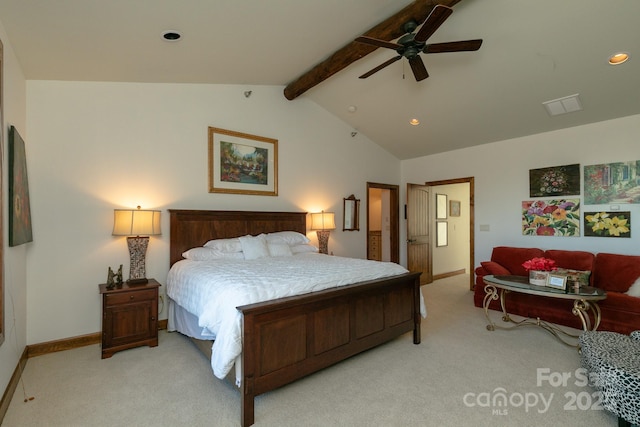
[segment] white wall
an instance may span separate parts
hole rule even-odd
[[[620,210],[631,211],[632,232],[629,238],[523,236],[521,228],[521,202],[529,199],[529,170],[539,168],[578,163],[582,166],[640,159],[640,115],[628,117],[562,130],[492,143],[472,148],[402,161],[402,191],[406,190],[406,183],[420,183],[471,176],[475,177],[475,265],[489,259],[493,246],[504,245],[550,249],[560,249],[640,255],[640,225],[632,226],[640,223],[640,204],[620,205]],[[610,205],[590,205],[581,207],[581,212],[587,211],[610,210]],[[406,247],[401,244],[401,261],[406,263]],[[491,231],[479,231],[480,225],[488,225]],[[406,227],[401,227],[401,234],[406,236]],[[402,201],[407,199],[404,193]]]
[[[351,194],[366,200],[366,181],[396,184],[400,181],[400,162],[361,135],[351,137],[351,128],[304,97],[288,102],[282,94],[283,87],[209,85],[28,81],[27,86],[27,147],[34,240],[28,252],[27,298],[28,316],[27,343],[32,344],[100,331],[100,300],[97,284],[106,282],[107,268],[124,264],[124,275],[128,277],[129,262],[125,239],[111,236],[113,209],[137,207],[163,209],[163,236],[151,237],[147,257],[147,275],[164,283],[168,270],[168,208],[294,211],[335,211],[337,229],[331,232],[328,249],[336,254],[366,258],[366,232],[342,232],[342,200]],[[279,197],[208,194],[207,126],[216,127],[279,139]],[[364,224],[366,210],[361,210],[360,224]],[[243,95],[246,90],[254,91],[249,99]],[[308,236],[316,241],[315,231]]]
[[[8,129],[10,125],[16,126],[21,136],[26,137],[26,83],[2,23],[0,21],[0,38],[3,43],[3,104],[4,116],[2,120],[2,173],[3,195],[2,216],[4,228],[3,242],[4,262],[2,269],[4,276],[4,314],[5,336],[4,342],[0,347],[0,391],[5,389],[15,369],[26,344],[26,321],[27,313],[26,292],[27,282],[26,253],[29,249],[29,244],[11,248],[8,247],[8,202],[7,198],[8,190]]]

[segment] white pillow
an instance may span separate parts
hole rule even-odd
[[[220,239],[210,240],[202,246],[215,249],[220,251],[227,252],[242,252],[242,247],[239,238],[234,238],[230,239]]]
[[[307,244],[301,244],[303,245],[299,245],[291,246],[291,250],[293,254],[304,253],[308,253],[319,252],[319,249],[315,246]]]
[[[207,247],[196,247],[182,253],[182,256],[186,259],[197,261],[205,261],[217,259],[244,259],[244,256],[242,252],[224,252],[214,249]]]
[[[640,297],[640,276],[631,286],[627,292],[625,293],[628,295],[636,297]]]
[[[265,236],[263,234],[254,237],[249,235],[238,238],[240,242],[242,250],[244,254],[244,258],[248,260],[261,258],[266,257],[270,255]]]
[[[292,251],[289,245],[284,243],[274,243],[268,242],[268,248],[270,256],[274,257],[289,256],[293,255]]]
[[[303,234],[297,232],[291,231],[283,231],[281,232],[276,232],[267,234],[266,237],[267,241],[271,243],[285,243],[291,246],[302,244],[306,244],[311,241]]]

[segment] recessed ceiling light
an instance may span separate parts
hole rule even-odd
[[[416,118],[414,118],[409,121],[409,122],[411,125],[416,126],[420,124],[420,121]]]
[[[623,63],[627,61],[630,57],[628,53],[623,52],[619,52],[609,57],[608,62],[612,65],[618,65]]]
[[[182,37],[181,33],[179,31],[173,30],[167,30],[162,33],[162,37],[164,41],[174,42],[179,41]]]
[[[357,107],[355,105],[351,105],[346,109],[351,113],[355,113],[357,111]]]

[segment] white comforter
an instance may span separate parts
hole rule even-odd
[[[406,269],[394,263],[381,262],[331,256],[314,253],[307,253],[286,257],[272,257],[249,260],[224,259],[209,261],[181,260],[171,268],[167,280],[167,295],[178,304],[197,317],[199,325],[215,339],[212,349],[211,365],[215,376],[222,379],[226,377],[242,350],[242,315],[235,307],[288,296],[302,294],[364,281],[406,273]],[[426,318],[424,302],[421,295],[421,315]]]

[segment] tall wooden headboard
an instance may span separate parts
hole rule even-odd
[[[189,249],[200,246],[213,239],[229,238],[281,231],[296,231],[306,235],[306,212],[274,212],[240,211],[183,210],[169,209],[170,217],[170,266],[182,259],[182,253]]]

